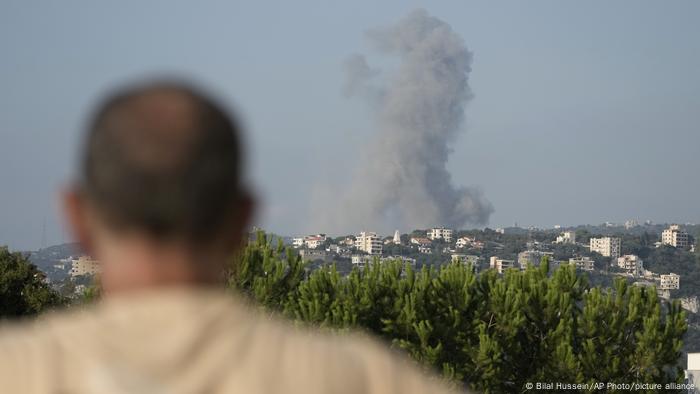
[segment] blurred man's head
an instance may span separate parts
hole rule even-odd
[[[99,259],[112,260],[118,257],[132,259],[135,251],[165,259],[216,259],[231,253],[240,243],[250,216],[251,202],[241,180],[242,163],[238,124],[207,96],[185,85],[167,82],[130,87],[110,96],[98,110],[88,128],[78,184],[66,197],[67,214],[80,242]],[[216,269],[203,260],[198,270]],[[169,269],[164,260],[162,268]]]

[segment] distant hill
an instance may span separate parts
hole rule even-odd
[[[67,259],[72,256],[80,255],[80,250],[78,244],[72,243],[58,245],[52,246],[28,253],[30,261],[37,266],[40,270],[44,272],[52,282],[58,282],[68,277],[71,268],[70,264],[61,264],[61,260]]]

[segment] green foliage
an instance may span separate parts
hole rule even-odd
[[[681,382],[684,374],[678,365],[682,338],[687,328],[684,314],[676,303],[663,309],[654,289],[630,286],[623,281],[616,282],[614,289],[591,288],[584,276],[579,276],[572,266],[564,265],[552,273],[546,260],[538,267],[532,267],[525,271],[510,270],[501,276],[490,270],[477,274],[468,266],[459,263],[447,264],[439,268],[423,267],[419,272],[397,262],[371,264],[344,277],[332,267],[320,268],[305,275],[302,262],[280,245],[271,247],[262,233],[236,261],[240,266],[232,276],[231,284],[266,307],[296,320],[334,329],[361,328],[384,339],[427,367],[441,371],[445,377],[488,393],[520,392],[527,381],[558,381],[575,383],[612,382]]]
[[[278,239],[277,247],[271,246],[266,235],[262,232],[258,232],[255,241],[249,242],[243,251],[234,259],[229,277],[229,285],[238,289],[251,299],[265,307],[277,309],[299,285],[304,276],[304,265],[300,257],[290,249],[284,248],[282,241]]]
[[[99,286],[97,285],[92,285],[85,290],[81,296],[81,302],[84,303],[89,303],[97,301],[100,298],[101,294],[101,290]]]
[[[93,276],[90,281],[86,286],[85,290],[74,300],[74,303],[79,304],[87,304],[92,303],[97,301],[101,298],[102,294],[102,288],[101,290],[100,280],[99,276]]]
[[[48,308],[64,304],[64,300],[44,282],[45,275],[28,261],[27,257],[21,253],[9,251],[7,247],[0,247],[0,318],[34,315]]]

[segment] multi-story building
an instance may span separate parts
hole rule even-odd
[[[512,260],[499,259],[498,257],[494,256],[493,255],[490,259],[490,268],[495,270],[500,274],[504,273],[506,269],[513,268],[514,266],[514,261]]]
[[[696,390],[700,385],[700,353],[687,353],[687,368],[685,372],[686,380],[688,384],[691,384],[695,387],[686,391],[690,393]]]
[[[665,245],[669,245],[678,248],[685,248],[689,246],[689,234],[681,230],[680,226],[674,224],[667,229],[662,232],[662,238],[661,242]]]
[[[371,256],[367,255],[352,255],[351,257],[351,261],[352,265],[361,268],[369,264],[371,264],[376,260],[374,259],[378,260],[378,257]]]
[[[324,244],[327,238],[324,234],[317,234],[319,235],[314,235],[305,237],[304,241],[307,248],[311,249],[315,249]]]
[[[455,246],[458,248],[462,248],[470,246],[475,240],[474,238],[468,237],[462,237],[457,239],[456,244]]]
[[[643,271],[643,261],[638,256],[634,255],[625,255],[618,258],[617,263],[618,267],[622,268],[630,273],[634,276],[641,276]]]
[[[531,265],[535,266],[539,266],[543,258],[547,257],[551,261],[553,257],[553,253],[549,252],[545,252],[536,250],[528,250],[522,252],[518,254],[518,264],[522,270],[528,269],[526,268]]]
[[[360,250],[372,255],[378,255],[382,253],[382,249],[383,247],[381,238],[377,234],[373,232],[362,232],[355,238],[355,247]]]
[[[454,263],[460,262],[464,262],[465,259],[467,255],[466,254],[454,253],[452,254],[451,255],[451,262]]]
[[[560,234],[556,239],[555,243],[562,244],[575,244],[576,242],[576,235],[575,231],[565,231]]]
[[[664,274],[660,275],[660,283],[659,290],[672,290],[680,288],[680,275],[673,273],[668,274]]]
[[[95,260],[88,256],[81,256],[77,259],[74,259],[70,262],[72,263],[70,273],[71,277],[86,275],[91,276],[99,273],[100,269],[99,262]]]
[[[606,237],[600,238],[590,238],[590,248],[591,252],[596,252],[606,257],[617,258],[620,256],[621,244],[620,238]]]
[[[427,235],[429,239],[434,240],[441,239],[448,243],[452,241],[453,230],[444,228],[433,228],[428,231]]]
[[[419,252],[423,254],[432,254],[433,250],[431,246],[420,245],[418,248]]]
[[[475,255],[471,255],[456,253],[451,255],[451,259],[452,263],[460,262],[465,264],[469,264],[476,265],[478,262],[479,258],[480,257]]]
[[[326,234],[318,234],[314,235],[309,235],[309,236],[293,238],[292,243],[293,247],[298,248],[305,246],[307,248],[311,249],[315,249],[324,244],[327,239]]]
[[[569,259],[569,264],[574,265],[577,267],[575,268],[585,271],[593,271],[594,269],[594,261],[592,258],[583,256],[585,257],[574,257]]]

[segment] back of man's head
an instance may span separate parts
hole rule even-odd
[[[244,193],[241,184],[241,151],[239,139],[239,126],[212,100],[200,92],[186,85],[174,82],[156,82],[129,87],[110,96],[99,109],[89,126],[82,164],[79,188],[106,225],[115,230],[137,230],[157,239],[181,239],[194,242],[200,242],[216,236],[237,213],[238,203]]]

